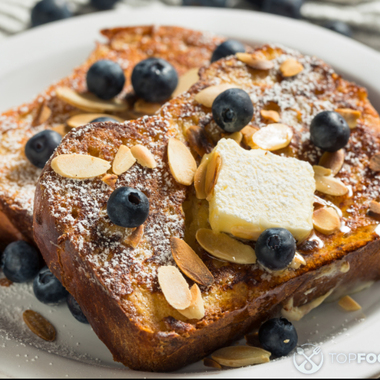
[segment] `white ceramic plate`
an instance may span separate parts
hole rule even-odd
[[[331,64],[339,72],[369,89],[370,99],[376,108],[380,110],[380,55],[367,47],[334,33],[306,23],[254,12],[198,8],[172,8],[156,7],[152,9],[142,9],[123,12],[109,12],[76,18],[42,27],[6,40],[0,44],[0,111],[27,101],[54,81],[70,73],[73,67],[81,63],[94,47],[94,41],[100,38],[98,32],[102,27],[149,24],[176,25],[213,32],[249,42],[268,42],[279,43],[319,57]],[[263,365],[220,372],[208,369],[200,362],[173,374],[151,374],[131,371],[114,362],[107,348],[101,343],[88,325],[83,325],[73,319],[65,305],[51,307],[38,303],[32,294],[30,283],[0,289],[0,377],[162,377],[276,377],[298,377],[305,376],[296,370],[292,356]],[[380,330],[380,283],[354,297],[363,307],[362,311],[346,314],[335,304],[325,304],[305,317],[302,321],[295,324],[299,335],[299,343],[323,343],[324,364],[316,376],[333,377],[373,377],[380,373],[380,363],[373,364],[349,362],[342,364],[332,363],[332,353],[380,353],[378,341]],[[36,337],[22,323],[22,311],[28,308],[39,311],[54,324],[58,332],[57,342],[47,343]],[[345,360],[341,354],[339,361]]]

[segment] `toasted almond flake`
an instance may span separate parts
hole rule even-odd
[[[56,89],[56,93],[58,98],[67,103],[79,109],[89,112],[119,112],[127,110],[127,104],[117,99],[108,100],[103,100],[98,98],[94,95],[90,93],[80,94],[71,89],[67,87],[61,87]]]
[[[133,166],[136,161],[136,159],[129,148],[125,145],[121,145],[118,150],[115,157],[112,165],[112,169],[115,174],[119,175],[127,171]]]
[[[145,146],[141,145],[134,145],[130,150],[132,154],[139,164],[143,166],[148,168],[153,169],[157,167],[157,164],[153,155]],[[128,163],[130,163],[132,159],[128,159]]]
[[[254,143],[253,145],[252,138],[253,134],[257,132],[259,129],[258,127],[246,126],[240,131],[242,134],[244,143],[252,148],[254,148]]]
[[[101,180],[113,189],[115,189],[118,176],[114,174],[106,174]]]
[[[72,128],[79,127],[79,126],[87,124],[98,118],[103,117],[110,117],[122,123],[124,120],[116,116],[102,113],[83,113],[81,114],[75,115],[69,118],[66,122],[68,126]]]
[[[316,190],[317,190],[325,194],[335,196],[342,196],[348,193],[349,189],[346,187],[342,181],[338,179],[331,176],[325,176],[315,175],[316,186]]]
[[[189,186],[193,183],[194,178],[197,168],[197,164],[188,147],[184,143],[179,140],[175,138],[170,138],[168,144],[168,161],[170,170],[176,182],[184,185]]]
[[[213,153],[209,160],[207,167],[205,181],[205,185],[206,199],[209,200],[209,197],[212,196],[213,190],[217,182],[219,175],[222,163],[222,160],[219,153],[217,152]]]
[[[99,158],[90,155],[72,154],[64,154],[56,157],[52,160],[51,165],[52,169],[58,174],[64,177],[75,179],[83,179],[92,178],[104,174],[109,170],[111,166],[109,162]]]
[[[313,169],[316,176],[331,176],[332,174],[332,170],[328,168],[326,168],[322,166],[317,165],[313,165]]]
[[[183,310],[189,307],[191,303],[192,297],[189,287],[184,277],[176,267],[172,266],[163,266],[158,269],[158,281],[162,291],[168,303],[174,308],[178,310]]]
[[[26,310],[23,314],[23,319],[26,324],[33,333],[41,338],[46,341],[54,341],[56,337],[56,331],[52,324],[40,314],[32,310]]]
[[[52,113],[51,109],[48,106],[44,105],[43,106],[40,113],[39,118],[39,124],[41,124],[47,121],[50,117]]]
[[[197,284],[195,284],[191,287],[190,291],[192,297],[191,302],[189,307],[183,310],[178,310],[182,315],[189,319],[195,319],[199,320],[203,318],[205,314],[204,302],[202,297],[201,292]]]
[[[266,120],[274,123],[278,123],[280,119],[280,116],[278,112],[273,110],[261,110],[260,113],[262,117]]]
[[[172,95],[172,98],[176,97],[184,92],[185,92],[194,84],[199,81],[199,76],[198,74],[199,68],[195,68],[188,70],[186,73],[179,77],[179,79],[177,87],[174,91]]]
[[[315,229],[320,232],[326,235],[330,235],[336,231],[340,228],[340,219],[335,209],[331,207],[322,208],[317,210],[313,212],[313,224]]]
[[[207,195],[205,189],[205,183],[206,179],[207,167],[209,159],[208,155],[204,156],[201,163],[197,169],[197,170],[194,177],[194,185],[197,199],[206,199]]]
[[[208,152],[210,148],[210,144],[207,139],[204,129],[198,126],[190,126],[186,131],[186,139],[190,147],[201,157],[202,157]]]
[[[380,153],[376,153],[378,154],[373,155],[370,160],[369,166],[371,170],[376,171],[380,171]]]
[[[370,204],[369,205],[369,211],[375,214],[380,215],[380,203],[374,200],[371,200]]]
[[[226,136],[227,139],[231,139],[235,141],[239,144],[240,144],[243,138],[243,134],[240,132],[235,132],[231,134]]]
[[[303,71],[304,68],[303,65],[296,60],[292,58],[290,58],[283,62],[280,66],[280,70],[283,77],[292,77],[298,74]]]
[[[183,273],[187,276],[192,280],[197,283],[204,286],[209,286],[213,284],[214,280],[213,276],[207,267],[201,259],[188,244],[184,241],[180,239],[172,236],[170,240],[171,244],[171,248],[173,257],[177,265]]]
[[[136,248],[140,242],[143,236],[144,232],[144,225],[140,225],[132,230],[132,232],[125,238],[123,242],[127,245],[133,248]]]
[[[232,367],[236,368],[241,367],[269,362],[270,360],[271,353],[267,351],[260,348],[249,346],[232,346],[230,347],[226,347],[218,350],[211,355],[212,359],[213,359],[220,364],[227,367]]]
[[[51,128],[52,130],[57,132],[58,133],[62,136],[64,136],[69,132],[69,128],[64,124],[60,124],[56,126]]]
[[[153,115],[161,108],[162,104],[158,103],[154,103],[146,102],[146,101],[142,99],[138,99],[134,104],[134,111],[145,115]]]
[[[236,55],[237,59],[246,64],[250,67],[254,69],[261,70],[268,70],[273,69],[274,65],[272,61],[257,57],[255,54],[244,53],[240,52],[241,53],[236,53]]]
[[[335,112],[339,113],[345,120],[347,123],[350,129],[352,129],[356,128],[358,119],[362,117],[362,115],[360,111],[355,110],[347,108],[340,108],[335,110]]]
[[[340,299],[338,303],[344,310],[349,312],[353,311],[357,311],[362,309],[362,307],[353,299],[350,296],[346,295]]]
[[[206,107],[211,108],[214,101],[217,96],[228,89],[234,88],[238,88],[238,86],[230,84],[219,84],[221,85],[211,86],[206,88],[198,93],[194,98],[197,102],[205,106]]]
[[[232,227],[231,228],[231,234],[238,238],[250,240],[257,240],[260,235],[262,231],[245,226],[234,226]]]
[[[321,166],[326,168],[331,169],[332,175],[336,175],[341,169],[343,165],[344,161],[344,151],[345,150],[341,149],[335,152],[325,152],[320,159],[319,164]]]
[[[299,269],[302,265],[306,265],[306,262],[303,256],[297,252],[296,252],[294,257],[290,265],[290,268],[295,269]]]
[[[197,231],[196,238],[201,247],[213,256],[226,261],[238,264],[252,264],[256,263],[256,257],[255,252],[251,246],[244,244],[237,240],[223,233],[215,232],[210,229],[206,229],[202,228]]]
[[[251,139],[255,147],[271,151],[280,149],[288,146],[293,136],[293,130],[285,124],[275,124],[270,124],[265,127],[261,128],[260,130],[253,134]]]
[[[203,362],[206,367],[209,367],[222,370],[222,366],[214,360],[210,358],[205,358],[204,357]]]
[[[321,198],[315,195],[314,196],[314,201],[313,203],[314,209],[319,209],[317,208],[325,207],[326,205],[326,201],[325,201]]]

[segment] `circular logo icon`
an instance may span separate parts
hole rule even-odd
[[[296,351],[293,356],[293,361],[295,366],[298,371],[304,374],[309,374],[307,375],[313,374],[319,371],[323,364],[323,354],[320,346],[315,345],[311,344],[305,344],[300,347],[297,347]]]

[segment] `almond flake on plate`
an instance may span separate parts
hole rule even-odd
[[[317,190],[325,194],[335,196],[342,196],[348,193],[349,190],[341,180],[337,178],[335,178],[331,176],[315,175],[316,186],[316,190]]]
[[[197,170],[194,177],[194,185],[197,199],[206,199],[207,195],[205,189],[205,185],[207,169],[208,162],[209,158],[208,155],[205,155],[202,160],[201,163],[197,169]]]
[[[81,114],[75,115],[69,118],[66,122],[68,126],[72,128],[79,127],[79,126],[87,124],[98,118],[103,117],[110,117],[122,123],[124,120],[116,116],[102,113],[83,113],[85,114]]]
[[[324,152],[324,153],[321,157],[318,165],[326,168],[331,169],[332,175],[336,175],[341,169],[343,165],[344,161],[344,157],[345,157],[343,148],[339,150],[335,152]]]
[[[136,248],[140,242],[143,236],[144,232],[144,225],[140,225],[132,230],[124,240],[123,243],[133,248]]]
[[[266,120],[274,123],[278,123],[280,119],[280,116],[278,112],[273,110],[266,110],[262,109],[260,112],[261,116]]]
[[[136,159],[129,148],[125,145],[121,145],[118,150],[115,157],[112,165],[112,169],[115,174],[119,175],[127,171],[133,166],[136,161]]]
[[[369,211],[375,214],[380,215],[380,203],[374,200],[371,200],[370,204],[369,205]]]
[[[293,130],[285,124],[275,124],[270,124],[265,127],[261,128],[260,130],[253,134],[251,139],[255,147],[271,151],[280,149],[288,146],[293,136]]]
[[[280,70],[282,74],[283,77],[292,77],[298,74],[304,70],[304,69],[303,65],[296,60],[292,58],[290,58],[283,62],[280,66]]]
[[[210,358],[204,358],[203,361],[204,365],[207,367],[218,369],[222,369],[222,366],[214,360]]]
[[[153,155],[145,146],[141,145],[136,145],[129,149],[130,150],[132,154],[139,164],[143,166],[148,168],[153,169],[157,167],[157,164]]]
[[[345,296],[339,300],[338,304],[346,311],[350,312],[353,311],[357,311],[362,309],[360,305],[353,299],[349,296],[347,295]]]
[[[31,331],[42,339],[46,341],[54,341],[56,337],[56,331],[54,327],[48,320],[38,313],[32,310],[26,310],[23,314],[23,319],[26,324]]]
[[[199,78],[198,72],[200,68],[194,68],[189,70],[181,76],[179,78],[178,84],[172,95],[172,98],[176,97],[190,89],[191,86],[197,82],[198,82]]]
[[[197,284],[195,284],[191,287],[190,291],[192,297],[191,302],[189,307],[183,310],[178,310],[178,312],[184,316],[189,319],[195,319],[199,320],[203,318],[205,314],[204,302],[202,297],[201,292]]]
[[[269,70],[273,68],[274,67],[274,63],[270,60],[265,59],[257,57],[255,54],[253,54],[238,52],[240,53],[236,53],[236,55],[237,59],[246,64],[250,67],[254,69],[261,70]]]
[[[109,174],[108,172],[101,180],[113,189],[115,189],[116,184],[118,177],[118,176],[114,174]]]
[[[339,113],[345,120],[347,123],[350,129],[352,129],[356,128],[358,119],[362,117],[362,113],[359,111],[347,108],[338,108],[340,109],[335,109],[335,112]]]
[[[314,211],[313,216],[313,224],[315,229],[320,232],[326,235],[329,235],[340,229],[340,220],[339,216],[334,208],[330,207],[325,207],[327,208],[322,208]]]
[[[194,100],[203,105],[206,107],[211,108],[214,101],[217,96],[228,89],[234,88],[238,88],[238,86],[230,84],[221,84],[219,85],[211,86],[204,89],[199,92],[199,93],[195,95]]]
[[[371,157],[369,165],[370,169],[374,171],[380,171],[380,153],[377,153]]]
[[[211,355],[212,359],[224,366],[237,368],[256,364],[260,364],[269,362],[270,360],[271,353],[263,349],[255,347],[249,346],[232,346],[230,347],[226,347],[218,350]]]
[[[217,153],[213,153],[209,160],[206,171],[205,181],[205,185],[206,199],[210,196],[211,196],[218,179],[222,163],[222,160],[219,153],[215,152]]]

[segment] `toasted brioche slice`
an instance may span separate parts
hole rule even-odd
[[[133,146],[137,142],[151,148],[158,163],[158,169],[145,169],[137,165],[119,177],[115,187],[128,185],[143,191],[149,197],[152,207],[140,244],[134,249],[124,244],[124,231],[112,224],[104,210],[112,190],[103,183],[101,177],[83,181],[66,179],[55,173],[48,162],[37,185],[34,220],[35,238],[49,267],[80,303],[94,330],[111,351],[115,359],[134,369],[154,371],[171,371],[200,359],[244,334],[263,319],[281,312],[289,319],[299,319],[333,293],[348,293],[360,284],[378,280],[380,276],[380,239],[375,231],[378,221],[366,213],[368,200],[379,197],[377,175],[368,168],[371,156],[380,149],[379,118],[367,99],[365,90],[342,79],[327,65],[318,59],[280,48],[265,45],[254,53],[273,62],[273,68],[265,71],[253,69],[235,57],[219,61],[201,70],[201,80],[186,93],[167,103],[157,115],[118,125],[93,124],[73,130],[64,140],[53,157],[66,153],[91,154],[112,162],[120,145]],[[208,201],[196,199],[194,188],[177,185],[169,171],[166,153],[167,138],[186,136],[196,156],[209,151],[224,135],[214,122],[210,108],[202,105],[195,99],[202,89],[222,83],[229,83],[242,88],[250,94],[255,110],[250,126],[257,129],[266,126],[261,110],[276,110],[283,122],[292,127],[294,135],[290,146],[274,153],[293,156],[317,165],[323,152],[310,144],[308,127],[313,116],[322,110],[349,108],[362,112],[356,128],[352,129],[350,141],[345,148],[344,164],[337,176],[351,190],[345,196],[332,196],[317,192],[320,202],[342,211],[342,228],[328,236],[317,232],[303,242],[299,242],[298,251],[305,259],[306,264],[271,273],[256,264],[241,265],[215,259],[204,251],[195,240],[198,228],[208,228]],[[161,265],[175,265],[169,242],[171,236],[183,238],[193,247],[214,277],[214,284],[200,287],[206,315],[200,320],[189,320],[169,305],[158,285],[157,270]],[[296,77],[284,78],[280,72],[281,63],[291,58],[302,64],[303,69]],[[244,139],[241,144],[249,149]]]
[[[8,242],[21,238],[32,241],[32,216],[35,185],[41,170],[33,166],[24,155],[25,144],[33,135],[45,129],[53,129],[63,134],[70,130],[66,122],[71,116],[87,113],[68,104],[57,97],[56,90],[62,87],[67,87],[80,93],[86,92],[86,74],[89,67],[95,62],[102,59],[109,59],[118,62],[124,70],[126,78],[125,89],[119,96],[127,111],[119,112],[108,112],[122,119],[132,119],[141,115],[154,113],[159,105],[152,105],[135,98],[132,90],[130,78],[134,66],[142,60],[152,56],[165,59],[174,65],[180,77],[190,69],[197,68],[209,63],[212,52],[223,39],[206,33],[175,27],[141,26],[103,30],[102,34],[109,40],[105,43],[98,43],[96,48],[84,64],[79,67],[68,77],[57,82],[35,98],[32,102],[10,110],[0,115],[0,235]]]

